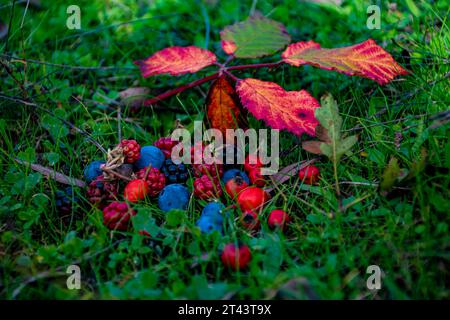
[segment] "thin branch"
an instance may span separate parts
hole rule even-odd
[[[9,66],[2,61],[0,59],[0,63],[8,74],[19,87],[25,99],[28,97],[27,91],[25,89],[23,83],[20,82],[15,76],[13,72]]]
[[[46,62],[48,61],[43,61],[31,59],[26,59],[18,57],[13,55],[5,54],[0,54],[0,56],[4,58],[13,59],[19,62],[31,63],[44,65],[61,68],[67,69],[78,70],[89,70],[87,71],[94,70],[92,71],[99,70],[126,70],[135,71],[138,69],[135,67],[126,67],[104,66],[91,67],[83,66],[78,66],[61,64]]]
[[[38,164],[31,163],[21,160],[17,158],[14,158],[15,161],[21,164],[29,166],[33,170],[40,173],[45,176],[49,178],[53,179],[58,182],[68,185],[77,186],[81,188],[83,188],[87,185],[84,181],[74,178],[68,176],[58,172],[53,169],[42,166]]]
[[[220,71],[211,75],[197,80],[185,85],[179,87],[174,89],[169,90],[153,98],[149,99],[144,102],[143,106],[149,106],[161,101],[171,96],[175,95],[184,91],[190,88],[198,86],[202,84],[213,80],[219,77]],[[273,68],[279,66],[285,62],[282,61],[271,63],[265,63],[244,65],[228,67],[223,70],[224,71],[242,70],[247,69],[264,68],[262,67]]]
[[[188,89],[216,79],[219,75],[219,73],[215,73],[215,74],[202,78],[185,85],[179,87],[174,89],[169,90],[153,98],[144,101],[143,106],[149,106],[154,104],[169,97],[177,94]]]
[[[61,121],[73,129],[77,132],[83,135],[96,146],[100,150],[105,154],[107,154],[107,152],[105,148],[98,142],[87,132],[77,127],[68,121],[56,115],[52,112],[42,107],[36,103],[30,102],[17,98],[4,95],[0,94],[0,97],[14,102],[19,103],[37,108],[47,113]]]

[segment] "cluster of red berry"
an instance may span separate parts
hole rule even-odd
[[[142,147],[134,140],[122,140],[117,147],[122,152],[123,164],[115,168],[119,178],[124,178],[128,181],[123,190],[123,201],[119,201],[118,194],[122,182],[103,173],[108,173],[107,164],[97,161],[92,162],[99,168],[89,168],[88,172],[102,173],[96,177],[91,181],[88,187],[88,199],[103,210],[103,223],[112,230],[127,230],[131,224],[131,217],[137,213],[128,204],[138,202],[148,197],[155,197],[160,195],[158,202],[162,210],[166,211],[173,207],[173,202],[180,196],[172,194],[168,206],[161,201],[162,192],[169,184],[175,184],[186,190],[186,207],[189,195],[186,186],[180,186],[188,180],[187,172],[183,164],[175,165],[170,158],[173,147],[178,143],[166,137],[156,141],[153,146]],[[201,151],[203,156],[205,145],[200,148],[191,147],[191,159],[193,164],[191,168],[191,174],[194,178],[193,185],[193,193],[196,198],[209,201],[216,200],[223,196],[224,192],[232,199],[236,201],[241,212],[240,221],[243,227],[254,233],[259,229],[261,214],[264,206],[270,199],[270,194],[262,188],[269,183],[261,173],[263,165],[259,157],[251,154],[245,159],[244,168],[245,172],[235,169],[224,171],[224,166],[220,164],[195,164],[196,152]],[[225,246],[221,255],[221,259],[224,265],[234,270],[245,268],[251,259],[250,249],[244,244],[237,245],[230,243]],[[272,229],[279,229],[284,232],[291,218],[284,210],[276,209],[270,212],[267,219],[267,225]],[[299,177],[305,184],[315,184],[318,179],[319,172],[316,166],[309,166],[299,171]],[[144,230],[140,230],[140,234],[151,236]],[[222,188],[221,177],[224,185]]]
[[[242,226],[253,232],[257,231],[260,226],[260,217],[264,206],[270,199],[269,193],[262,189],[268,182],[261,173],[261,169],[263,165],[260,159],[254,155],[248,155],[243,166],[250,180],[250,186],[242,175],[237,175],[230,179],[225,184],[225,191],[231,199],[235,199],[242,212],[240,219]],[[229,243],[222,249],[221,259],[224,265],[234,270],[242,269],[246,267],[251,259],[251,252],[249,247],[241,242],[237,246],[233,243]],[[287,226],[291,221],[291,217],[284,211],[280,209],[275,209],[270,212],[267,219],[267,225],[272,229],[278,228],[282,231],[285,231]],[[313,184],[317,183],[319,176],[319,171],[316,166],[310,165],[299,170],[299,177],[304,184]],[[219,183],[214,179],[215,182],[208,185],[210,191],[214,188],[216,196],[221,194]],[[206,198],[215,195],[211,192]],[[222,172],[221,167],[216,172]],[[205,194],[203,188],[200,190]]]
[[[144,167],[140,166],[136,166],[137,161],[141,159],[141,146],[134,140],[122,140],[118,146],[123,154],[123,164],[114,170],[128,181],[124,188],[123,195],[124,201],[119,201],[119,193],[122,182],[118,179],[107,179],[104,174],[106,164],[103,162],[95,161],[89,165],[85,171],[85,176],[91,172],[101,173],[92,180],[86,177],[90,182],[87,190],[88,200],[103,211],[103,221],[106,226],[113,230],[127,230],[130,225],[130,218],[136,213],[127,203],[134,203],[144,199],[146,197],[155,197],[162,191],[166,184],[166,177],[158,168],[151,165],[156,163],[160,168],[165,157],[169,157],[171,150],[176,143],[169,138],[162,138],[155,142],[154,149],[149,149],[152,153],[149,161],[143,161]]]

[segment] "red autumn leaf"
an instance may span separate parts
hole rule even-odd
[[[311,96],[306,90],[294,91],[286,91],[281,87],[275,83],[249,78],[243,80],[239,80],[237,84],[236,90],[240,97],[242,104],[259,120],[264,120],[270,127],[281,130],[285,129],[299,136],[304,133],[314,136],[315,132],[315,128],[318,122],[314,115],[315,109],[320,106],[316,99]]]
[[[207,114],[212,128],[219,129],[226,136],[226,129],[234,129],[243,125],[244,121],[238,99],[234,88],[227,77],[228,76],[221,76],[211,85],[207,99]]]
[[[395,76],[408,74],[408,72],[395,62],[391,55],[382,48],[376,44],[374,40],[370,39],[366,41],[352,46],[330,49],[321,48],[319,44],[312,41],[294,43],[288,46],[282,54],[283,60],[287,63],[296,66],[307,64],[313,65],[326,70],[332,70],[352,76],[355,75],[371,79],[382,85],[391,81]]]
[[[194,73],[205,67],[215,63],[217,59],[213,53],[207,50],[193,46],[182,47],[176,46],[166,48],[155,53],[147,59],[137,61],[134,63],[140,67],[143,77],[147,77],[159,74],[181,75],[188,73]]]

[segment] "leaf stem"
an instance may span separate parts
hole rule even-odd
[[[276,62],[268,63],[250,64],[246,65],[241,65],[229,67],[227,69],[228,71],[237,70],[247,69],[264,68],[262,67],[272,68],[277,67],[284,63],[281,59],[280,61]]]
[[[221,72],[217,72],[209,76],[199,79],[187,84],[174,89],[169,90],[155,97],[148,99],[144,101],[143,106],[149,106],[161,101],[172,96],[182,92],[193,87],[195,87],[207,82],[214,80],[219,77]],[[230,75],[229,71],[236,70],[253,69],[266,67],[269,68],[273,68],[278,66],[284,63],[283,61],[277,61],[279,62],[243,65],[227,67],[223,68],[222,72],[224,72]],[[219,64],[215,64],[219,66],[224,66]],[[232,76],[233,77],[237,79],[236,77]]]
[[[190,88],[195,87],[204,83],[207,82],[211,81],[215,79],[219,76],[219,72],[211,75],[197,80],[185,85],[179,87],[174,89],[169,90],[153,98],[145,100],[143,104],[143,106],[149,106],[156,103],[169,97],[177,94]]]

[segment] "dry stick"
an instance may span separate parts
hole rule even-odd
[[[185,85],[179,87],[174,89],[169,90],[153,98],[149,99],[144,102],[143,106],[149,106],[167,98],[171,96],[175,95],[188,89],[202,84],[213,80],[219,77],[221,73],[220,71],[211,75],[197,80]],[[272,63],[265,63],[244,65],[228,67],[224,69],[224,71],[241,70],[255,68],[259,68],[266,67],[271,68],[276,67],[285,62],[282,61]]]
[[[74,178],[68,176],[58,172],[53,169],[36,164],[21,160],[17,158],[14,158],[15,161],[21,164],[25,165],[30,166],[31,169],[40,173],[49,178],[51,178],[58,182],[69,185],[74,185],[83,188],[87,185],[84,181]]]
[[[77,127],[68,121],[62,118],[57,116],[50,111],[42,107],[36,103],[8,96],[0,95],[1,96],[12,101],[24,104],[25,105],[32,106],[46,112],[52,116],[58,119],[79,133],[85,136],[93,143],[104,153],[106,154],[107,152],[92,136],[85,131]],[[8,73],[19,85],[23,92],[24,99],[29,99],[26,91],[22,84],[17,80],[7,65],[0,61],[0,62]]]
[[[111,174],[117,177],[126,181],[131,181],[132,179],[121,174],[113,170],[109,169],[101,168],[101,170]]]
[[[107,153],[106,149],[97,142],[90,134],[83,130],[77,127],[68,121],[56,115],[50,111],[33,102],[29,102],[18,98],[2,95],[0,93],[0,97],[3,98],[19,103],[21,103],[25,105],[34,107],[46,112],[64,123],[73,129],[77,132],[83,135],[90,141],[99,148],[102,152],[106,154]]]
[[[27,59],[7,54],[0,54],[1,57],[6,58],[13,59],[19,62],[21,62],[37,64],[60,68],[65,69],[82,70],[86,71],[107,70],[112,70],[110,71],[119,70],[124,70],[135,71],[138,69],[135,67],[125,67],[103,66],[91,66],[93,67],[87,66],[78,66],[61,64],[46,62],[48,61],[43,61],[31,59]]]
[[[30,284],[39,280],[51,277],[67,275],[66,273],[62,271],[66,267],[57,267],[54,272],[49,271],[45,271],[38,274],[30,277],[24,281],[13,291],[12,295],[12,299],[14,299],[19,295],[23,288]],[[69,264],[73,265],[78,265],[83,262],[91,259],[109,250],[119,243],[124,241],[124,239],[118,240],[113,243],[107,247],[96,252],[92,254],[86,254],[79,259]]]
[[[4,62],[0,60],[0,63],[6,71],[10,76],[17,84],[21,90],[25,99],[28,98],[28,95],[24,87],[23,83],[20,82],[14,75],[12,71],[9,67],[9,66],[4,63]]]

